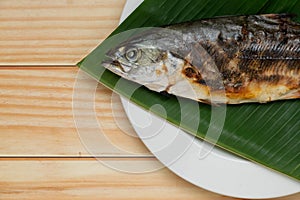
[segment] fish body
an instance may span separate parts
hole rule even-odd
[[[165,26],[161,28],[153,28],[132,37],[107,53],[109,60],[103,63],[104,67],[125,78],[143,85],[152,90],[159,92],[164,91],[168,93],[202,102],[217,104],[221,103],[234,104],[253,102],[263,103],[271,101],[300,98],[300,24],[293,22],[289,14],[270,14],[266,15],[236,16],[214,18]]]

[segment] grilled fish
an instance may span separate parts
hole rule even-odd
[[[286,14],[267,14],[265,15],[236,16],[220,17],[170,25],[159,28],[151,28],[130,38],[109,51],[107,55],[108,59],[102,62],[104,67],[126,79],[136,82],[156,92],[166,92],[174,95],[192,99],[201,102],[213,104],[236,104],[252,102],[266,103],[270,101],[300,98],[300,24],[292,21],[292,15]]]

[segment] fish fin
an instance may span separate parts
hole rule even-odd
[[[247,18],[248,26],[248,30],[255,32],[255,31],[262,30],[266,29],[272,31],[277,32],[277,31],[285,33],[290,29],[296,29],[292,31],[294,31],[298,32],[299,30],[299,24],[296,24],[298,23],[292,21],[293,18],[297,16],[298,15],[292,14],[285,13],[281,14],[273,14],[253,15],[249,15]]]
[[[282,96],[280,99],[284,100],[287,99],[295,99],[300,98],[300,89],[297,89],[293,90],[287,94]]]
[[[192,53],[191,52],[184,58],[187,62],[192,63],[193,61]]]
[[[195,44],[191,45],[191,50],[189,53],[185,58],[185,60],[189,62],[189,64],[190,64],[195,67],[200,74],[202,74],[204,70],[208,72],[214,73],[218,72],[218,68],[216,65],[215,59],[214,55],[211,55],[210,52],[204,43],[193,43]],[[215,52],[215,54],[218,53],[218,48]],[[205,68],[203,67],[205,64]]]
[[[199,102],[209,105],[219,105],[217,104],[212,104],[212,102],[208,100],[200,99],[198,99],[198,103]]]
[[[144,86],[153,91],[160,92],[164,91],[165,90],[165,86],[164,86],[160,84],[151,83],[149,84],[145,84]]]
[[[283,20],[281,19],[291,20],[296,17],[297,17],[297,14],[289,13],[283,13],[279,14],[264,14],[260,16],[262,16],[266,18],[267,18],[275,20]]]

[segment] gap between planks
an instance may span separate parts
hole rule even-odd
[[[134,161],[141,160],[139,161],[145,160],[154,161],[158,161],[155,157],[150,155],[148,156],[113,156],[109,155],[107,156],[101,156],[103,157],[97,156],[84,156],[80,157],[76,156],[34,156],[27,157],[13,156],[4,157],[6,156],[0,156],[0,162],[5,161],[95,161],[99,160],[104,161],[112,161],[116,160],[121,161]]]
[[[42,64],[40,65],[0,65],[0,70],[45,70],[50,69],[48,70],[59,69],[65,69],[78,67],[75,65],[64,64],[60,64],[46,65]]]

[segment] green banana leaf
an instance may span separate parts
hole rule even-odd
[[[135,103],[146,109],[150,109],[154,104],[161,104],[165,109],[164,113],[159,109],[152,108],[150,111],[159,116],[166,118],[169,122],[178,126],[182,129],[198,137],[211,142],[217,142],[218,146],[240,156],[292,177],[300,181],[300,100],[295,100],[280,101],[264,104],[254,104],[228,105],[226,108],[226,115],[225,122],[223,127],[219,127],[218,120],[211,120],[212,111],[212,107],[208,105],[200,103],[194,103],[190,100],[184,99],[179,101],[173,96],[165,96],[159,93],[153,92],[132,82],[120,79],[120,77],[103,68],[101,64],[105,52],[113,46],[116,41],[108,39],[99,46],[89,55],[80,62],[78,66],[105,85],[120,94],[128,98]],[[205,18],[210,18],[215,16],[260,14],[267,13],[288,13],[299,14],[294,20],[300,22],[300,0],[185,0],[145,0],[112,34],[111,36],[133,28],[158,26]],[[214,124],[216,129],[222,128],[222,133],[217,141],[212,137],[205,135],[210,124]],[[194,115],[195,109],[199,109],[200,117]],[[184,109],[184,117],[181,112]],[[195,123],[200,126],[195,127]]]

